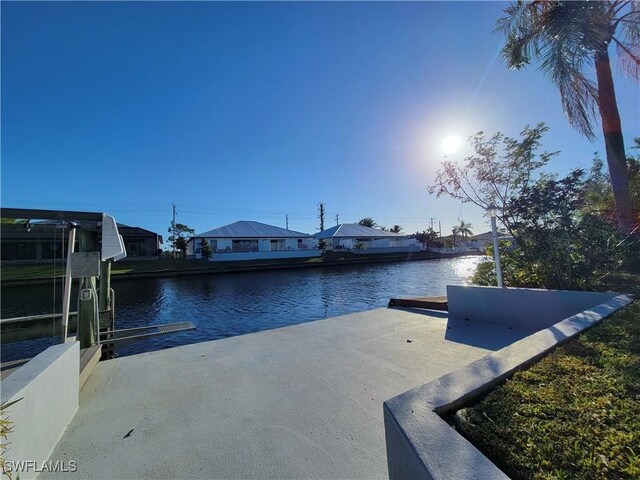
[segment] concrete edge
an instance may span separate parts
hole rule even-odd
[[[454,411],[478,399],[519,370],[527,367],[557,347],[598,323],[618,310],[632,303],[633,299],[627,295],[618,295],[590,309],[567,318],[546,329],[533,334],[462,368],[386,401],[383,405],[389,475],[392,480],[409,478],[432,479],[472,479],[476,478],[495,479],[509,478],[461,435],[439,416]]]
[[[46,372],[48,366],[50,365],[69,350],[76,349],[79,357],[79,342],[66,342],[49,347],[31,359],[6,378],[2,380],[0,392],[1,403],[12,401],[21,390]]]
[[[83,351],[81,351],[80,358],[79,389],[83,389],[82,388],[97,365],[102,355],[102,344],[98,344]]]
[[[12,430],[8,436],[9,447],[4,453],[6,462],[13,465],[11,470],[25,480],[35,478],[39,473],[33,466],[17,466],[19,462],[36,462],[40,465],[49,458],[64,432],[79,408],[79,342],[68,342],[50,347],[32,359],[1,382],[2,403],[20,399],[17,403],[10,406],[3,414],[13,422]]]

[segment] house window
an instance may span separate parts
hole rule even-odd
[[[255,252],[259,251],[258,240],[232,240],[232,252]]]
[[[270,242],[270,250],[273,251],[281,251],[286,249],[286,243],[284,239],[271,239]]]
[[[32,242],[26,242],[6,243],[2,242],[2,260],[35,260],[37,248],[36,243]]]

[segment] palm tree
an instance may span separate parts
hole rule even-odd
[[[472,236],[473,234],[472,230],[471,230],[473,227],[471,223],[467,223],[463,220],[460,220],[460,225],[456,227],[458,233],[462,236],[462,240],[465,241],[467,236]]]
[[[374,228],[378,226],[376,222],[371,218],[370,217],[366,217],[358,221],[358,225]]]
[[[388,230],[392,233],[400,233],[403,229],[401,226],[396,224]]]
[[[531,56],[541,60],[540,68],[558,87],[565,112],[571,125],[588,138],[594,139],[592,123],[598,110],[601,118],[610,178],[620,228],[630,232],[636,223],[631,203],[628,186],[628,171],[620,118],[617,105],[609,57],[609,45],[616,44],[620,65],[635,80],[640,80],[640,7],[637,2],[620,0],[598,1],[544,1],[536,0],[529,2],[519,1],[505,9],[506,17],[498,20],[496,29],[504,33],[506,40],[502,53],[510,68],[520,69],[529,64]],[[595,67],[596,83],[589,78],[588,67]]]

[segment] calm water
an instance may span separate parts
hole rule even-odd
[[[196,330],[155,337],[118,347],[117,351],[120,356],[228,337],[331,317],[386,306],[390,297],[446,295],[446,284],[466,284],[481,256],[463,258],[307,269],[205,275],[156,279],[119,280],[112,283],[116,296],[116,328],[122,328],[188,321],[197,326]],[[61,292],[59,286],[56,292],[49,286],[3,288],[0,312],[1,318],[61,311]],[[56,339],[52,338],[10,343],[2,346],[2,361],[29,357],[55,343]]]

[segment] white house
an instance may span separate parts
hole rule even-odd
[[[433,247],[427,249],[430,251],[440,253],[454,253],[477,252],[484,253],[487,247],[493,245],[492,231],[479,234],[469,237],[463,240],[460,235],[456,235],[455,242],[455,247],[452,246],[440,248]],[[501,242],[508,242],[510,246],[509,248],[514,248],[515,240],[512,236],[503,232],[498,232],[498,240]],[[453,241],[453,235],[448,236],[443,238],[443,240]]]
[[[368,227],[357,224],[341,224],[336,226],[322,231],[313,236],[318,240],[324,240],[327,250],[346,250],[356,253],[387,253],[421,251],[421,244],[415,239],[410,238],[406,235]]]
[[[274,226],[252,221],[239,221],[234,223],[214,229],[192,236],[187,243],[187,258],[202,258],[201,251],[201,243],[205,238],[213,250],[210,260],[221,261],[313,257],[320,256],[321,252],[316,248],[317,242],[313,237],[307,234]]]
[[[487,232],[470,237],[464,242],[460,242],[460,246],[461,245],[469,249],[473,249],[478,250],[484,252],[487,246],[493,245],[493,240],[492,231]],[[502,232],[498,232],[498,240],[501,242],[506,241],[512,246],[514,242],[514,238],[510,235]]]

